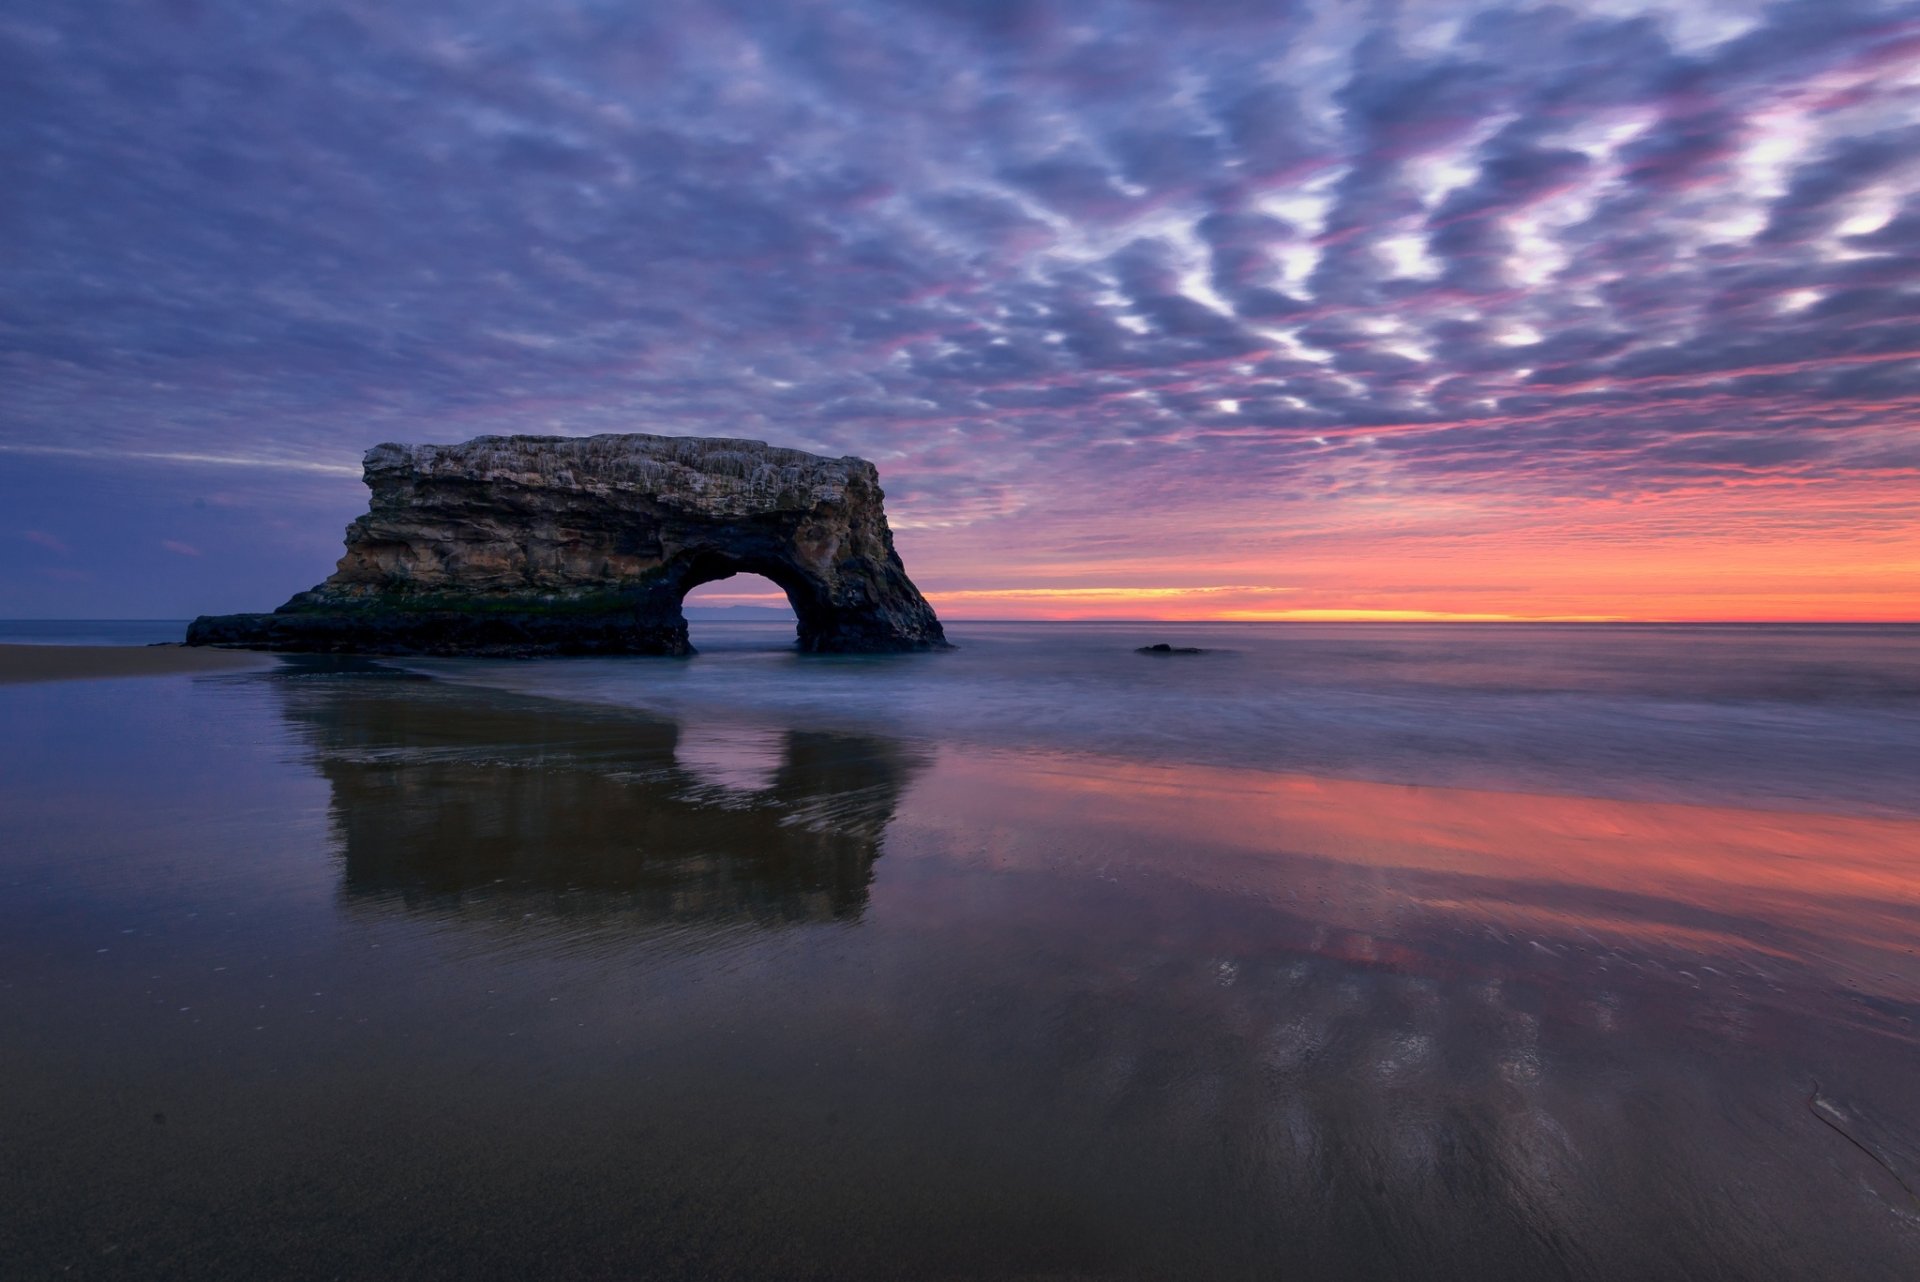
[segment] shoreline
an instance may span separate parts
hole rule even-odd
[[[273,662],[270,654],[185,647],[176,643],[141,646],[20,644],[0,642],[0,685],[175,675],[244,670],[269,666]]]

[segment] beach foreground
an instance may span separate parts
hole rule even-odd
[[[266,666],[269,661],[250,653],[168,645],[142,646],[0,644],[0,684],[155,676],[241,670]]]
[[[674,716],[494,688],[484,665],[417,673],[358,661],[276,660],[260,671],[10,687],[0,777],[0,1098],[8,1161],[0,1170],[0,1251],[20,1276],[317,1277],[1910,1278],[1920,1274],[1920,1109],[1911,1083],[1920,1054],[1920,816],[1884,804],[1764,805],[1427,785],[779,720],[765,712]],[[608,668],[504,669],[578,690]],[[687,668],[625,669],[640,686]]]

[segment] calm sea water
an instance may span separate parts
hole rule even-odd
[[[83,646],[142,646],[161,643],[176,643],[183,640],[189,622],[185,620],[68,620],[35,619],[31,620],[0,620],[0,644],[27,644]]]
[[[1913,1279],[1920,1268],[1920,813],[1920,671],[1915,630],[955,626],[956,653],[866,660],[801,658],[761,625],[695,625],[697,659],[406,664],[288,659],[258,673],[0,686],[0,1270],[16,1277],[1276,1278]],[[1216,653],[1149,658],[1131,647],[1163,639]]]
[[[420,665],[446,679],[693,719],[745,716],[951,742],[1065,749],[1175,763],[1206,763],[1421,784],[1448,784],[1558,793],[1920,813],[1920,627],[1149,624],[955,624],[956,651],[935,656],[821,657],[792,653],[780,624],[694,624],[697,661],[656,665],[641,679],[620,660]],[[1140,656],[1135,646],[1164,642],[1210,650],[1199,656]]]

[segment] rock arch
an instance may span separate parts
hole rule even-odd
[[[346,551],[332,577],[268,614],[204,616],[191,624],[187,642],[272,649],[430,654],[693,653],[680,603],[694,586],[744,572],[763,575],[785,591],[796,615],[799,646],[819,653],[945,648],[944,630],[895,553],[874,464],[857,458],[829,459],[753,441],[626,434],[585,438],[483,437],[455,446],[378,445],[364,457],[371,505],[347,530]]]

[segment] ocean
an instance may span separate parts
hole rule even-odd
[[[1395,782],[1576,795],[1920,814],[1920,626],[1473,625],[1161,623],[955,623],[956,651],[923,658],[800,655],[785,646],[792,625],[694,623],[698,662],[661,665],[639,681],[623,660],[424,664],[419,669],[465,683],[702,721],[736,717],[992,747],[1081,752],[1168,764],[1195,763]],[[1140,655],[1136,647],[1164,643],[1208,650],[1204,655]]]
[[[188,620],[77,620],[33,619],[29,620],[0,620],[0,644],[23,644],[77,646],[138,646],[179,642],[184,639]]]
[[[0,1254],[11,1276],[874,1278],[1887,1278],[1920,1275],[1920,628],[951,623],[949,654],[802,657],[778,624],[694,621],[695,658],[516,661],[276,659],[251,672],[0,685]],[[1161,641],[1207,653],[1138,654]]]

